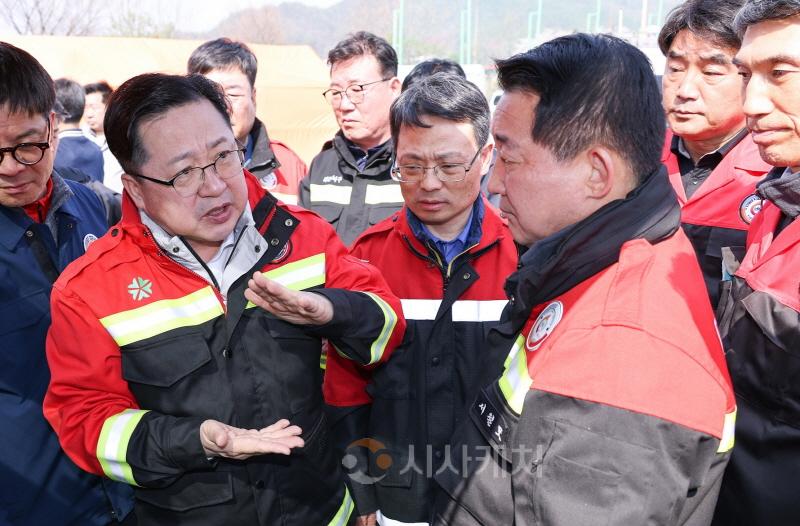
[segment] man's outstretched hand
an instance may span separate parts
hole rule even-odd
[[[261,308],[290,323],[302,325],[321,325],[329,322],[333,317],[333,305],[328,299],[321,295],[309,292],[292,290],[271,279],[265,277],[260,272],[256,272],[248,283],[248,288],[245,292],[246,299]]]
[[[290,425],[288,420],[283,419],[270,426],[257,430],[236,428],[215,420],[207,420],[202,423],[200,429],[200,435],[201,443],[207,456],[216,456],[240,460],[254,456],[272,453],[290,455],[292,448],[303,447],[304,443],[300,435],[302,431],[297,425]]]

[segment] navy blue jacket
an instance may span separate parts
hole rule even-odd
[[[50,324],[49,301],[53,275],[61,272],[69,263],[83,254],[88,243],[104,234],[107,228],[105,213],[100,201],[87,187],[55,176],[51,209],[44,224],[34,223],[21,208],[0,207],[0,526],[52,524],[65,525],[105,525],[128,514],[132,508],[132,497],[129,487],[107,481],[82,471],[63,452],[55,434],[42,414],[42,403],[50,378],[45,356],[45,337]]]
[[[59,144],[55,159],[55,166],[56,170],[67,168],[77,169],[89,175],[92,180],[102,183],[104,179],[104,161],[102,151],[98,145],[88,138],[79,130],[67,130],[59,134]]]

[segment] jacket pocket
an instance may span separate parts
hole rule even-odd
[[[41,320],[43,316],[49,312],[49,297],[46,291],[41,291],[1,304],[0,305],[0,335],[10,334],[35,324]]]
[[[135,495],[138,500],[156,507],[177,512],[184,512],[196,508],[221,504],[233,500],[234,496],[231,474],[223,471],[214,472],[193,472],[185,474],[168,487],[160,489],[135,489]]]
[[[124,379],[130,382],[165,388],[171,387],[184,378],[211,361],[211,354],[206,341],[201,334],[193,333],[173,337],[163,341],[135,348],[126,348],[122,353],[122,371]]]
[[[275,341],[278,348],[278,355],[274,356],[280,362],[273,365],[273,369],[279,372],[279,381],[282,385],[291,413],[296,414],[311,407],[321,406],[322,400],[322,372],[320,368],[320,359],[322,347],[322,343],[319,338],[308,335],[299,327],[280,320],[266,318],[268,334]]]
[[[342,213],[345,208],[341,206],[327,205],[323,205],[315,204],[313,206],[313,210],[320,215],[329,223],[333,225],[337,224]]]

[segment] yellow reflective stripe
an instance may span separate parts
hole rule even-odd
[[[284,286],[292,290],[298,291],[325,284],[326,275],[325,270],[325,253],[322,253],[300,260],[285,264],[278,268],[263,273],[264,276],[279,283]],[[246,308],[252,308],[256,306],[253,303],[248,301]]]
[[[271,196],[272,195],[281,201],[288,204],[296,205],[298,200],[297,195],[291,194],[287,194],[276,192],[270,191]]]
[[[719,447],[716,453],[724,453],[729,451],[733,448],[735,439],[735,424],[737,412],[735,408],[734,411],[725,415],[723,431]]]
[[[311,202],[330,202],[342,205],[349,205],[352,191],[352,186],[325,184],[312,184],[310,186],[310,192],[309,197]]]
[[[122,346],[149,338],[176,328],[199,325],[225,313],[211,286],[209,286],[181,298],[160,300],[141,307],[107,316],[99,320],[119,346]]]
[[[353,511],[354,507],[353,501],[346,486],[345,487],[345,495],[342,504],[334,517],[328,524],[328,526],[345,526],[348,522]]]
[[[527,365],[527,358],[524,346],[525,339],[521,334],[514,343],[510,352],[504,363],[505,370],[499,381],[499,387],[505,399],[509,406],[516,414],[520,415],[524,404],[525,397],[531,386],[532,380],[529,375]]]
[[[366,185],[365,200],[365,204],[371,205],[388,204],[402,204],[404,201],[402,194],[401,189],[399,184],[371,185]]]
[[[134,485],[138,485],[133,476],[131,467],[126,461],[127,448],[131,437],[136,426],[147,411],[132,409],[127,409],[122,412],[108,418],[104,423],[98,441],[96,449],[96,455],[105,474],[112,479]]]
[[[384,320],[384,325],[377,339],[372,342],[370,353],[370,360],[367,365],[376,363],[380,360],[385,350],[391,335],[397,323],[397,316],[392,307],[376,294],[365,292],[378,306],[382,312]]]
[[[320,358],[320,369],[325,370],[326,370],[327,364],[327,349],[323,347],[321,351]]]

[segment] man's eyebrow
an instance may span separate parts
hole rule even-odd
[[[191,156],[194,153],[188,151],[177,155],[167,161],[167,164],[174,164],[183,160]],[[222,136],[217,139],[207,144],[207,149],[212,149],[216,147],[225,142],[228,138]]]
[[[667,56],[667,58],[685,58],[686,54],[684,53],[673,50],[669,50]]]
[[[781,63],[789,64],[800,67],[800,57],[795,55],[783,54],[758,59],[752,66],[757,67],[765,65],[773,65]],[[734,65],[748,67],[738,57],[734,57],[733,61]]]
[[[707,54],[701,54],[700,57],[703,61],[712,63],[720,65],[727,65],[731,63],[731,61],[725,53],[714,52]]]

